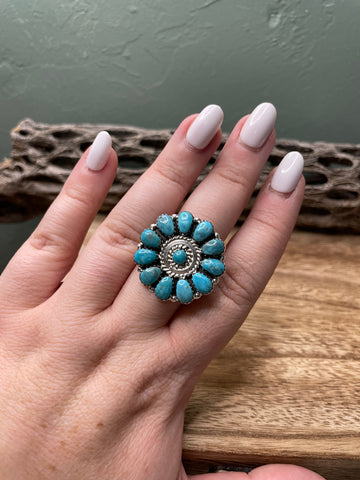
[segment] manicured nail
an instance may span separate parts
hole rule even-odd
[[[262,146],[272,131],[275,124],[277,113],[273,104],[269,103],[260,103],[253,111],[242,128],[239,139],[247,145],[254,148],[258,148]]]
[[[297,151],[293,151],[288,153],[282,160],[276,170],[272,178],[271,183],[271,187],[275,190],[281,193],[288,193],[292,192],[295,188],[302,174],[303,169],[304,165],[304,160],[301,154]]]
[[[199,149],[204,149],[210,142],[223,122],[224,115],[220,106],[216,105],[209,105],[203,109],[188,129],[186,137],[187,142]]]
[[[110,134],[106,131],[100,131],[97,135],[91,147],[88,155],[86,161],[87,167],[91,170],[97,171],[102,169],[106,165],[110,152],[112,146],[112,142]]]

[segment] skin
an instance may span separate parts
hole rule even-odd
[[[303,198],[304,182],[302,177],[293,193],[284,195],[271,190],[268,181],[260,194],[249,218],[227,246],[225,274],[212,294],[185,306],[159,301],[139,280],[133,257],[142,230],[150,225],[162,213],[176,212],[191,186],[220,143],[221,131],[217,132],[210,144],[200,151],[186,143],[186,131],[196,116],[192,115],[183,121],[162,153],[108,216],[79,255],[79,250],[87,230],[113,182],[117,166],[117,158],[113,149],[105,166],[99,173],[86,168],[87,151],[77,164],[62,190],[35,231],[10,262],[0,278],[0,459],[0,478],[6,480],[42,479],[183,480],[322,480],[320,476],[303,468],[289,465],[267,465],[248,473],[222,473],[188,477],[181,463],[184,412],[195,383],[209,362],[226,344],[241,325],[275,269],[291,233]],[[230,232],[251,194],[275,141],[274,131],[260,149],[254,150],[237,141],[246,116],[236,125],[213,170],[187,200],[183,208],[198,217],[210,220],[223,238]]]

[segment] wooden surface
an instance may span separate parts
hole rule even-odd
[[[207,472],[212,465],[241,465],[254,466],[271,462],[295,463],[315,470],[329,480],[360,480],[360,240],[359,236],[329,235],[295,231],[286,252],[273,278],[243,326],[228,346],[207,368],[193,394],[187,411],[184,441],[184,457],[189,472]]]

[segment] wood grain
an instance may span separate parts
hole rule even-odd
[[[189,472],[204,472],[217,465],[245,465],[252,466],[273,462],[295,463],[313,469],[329,480],[360,480],[360,245],[359,236],[327,235],[296,231],[276,272],[245,323],[228,346],[208,367],[194,391],[186,415],[184,442],[184,458]]]

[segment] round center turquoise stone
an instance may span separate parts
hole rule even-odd
[[[181,249],[174,251],[173,258],[174,262],[178,264],[183,264],[185,263],[187,259],[187,255],[185,251]]]

